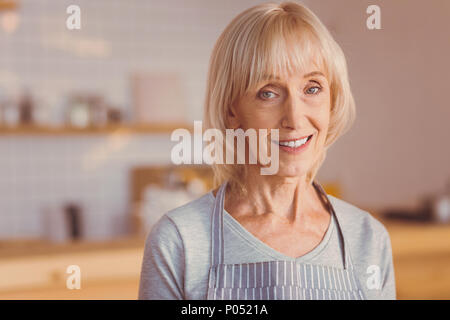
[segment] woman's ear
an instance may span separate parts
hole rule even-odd
[[[236,129],[240,127],[240,123],[237,116],[236,109],[234,104],[232,104],[228,109],[226,123],[228,128]]]

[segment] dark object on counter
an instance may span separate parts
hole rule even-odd
[[[384,212],[384,217],[388,219],[399,219],[404,220],[425,222],[442,223],[450,223],[450,180],[449,178],[446,188],[437,193],[429,194],[423,197],[421,201],[421,206],[417,210],[409,211],[392,209]]]
[[[416,210],[411,210],[391,209],[384,212],[383,216],[388,219],[399,220],[411,221],[424,222],[438,222],[434,220],[433,209],[433,203],[432,198],[427,197],[423,199],[421,207]]]
[[[120,109],[112,107],[111,106],[108,110],[107,119],[108,117],[108,123],[113,124],[118,124],[122,122],[122,113]]]
[[[383,217],[387,219],[394,220],[414,221],[421,222],[431,222],[431,218],[428,212],[420,210],[418,211],[410,211],[398,209],[391,209],[393,210],[388,210],[383,213]]]
[[[73,239],[77,239],[81,238],[81,215],[82,211],[81,207],[76,204],[72,203],[70,203],[65,206],[64,210],[66,215],[69,227],[69,233],[71,238]]]
[[[34,103],[30,93],[26,90],[20,99],[20,100],[18,104],[20,114],[19,118],[21,124],[28,125],[33,124],[34,121],[33,116]]]

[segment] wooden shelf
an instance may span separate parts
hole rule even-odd
[[[192,125],[185,123],[173,124],[137,124],[109,125],[101,127],[89,127],[83,128],[63,126],[59,127],[32,125],[24,125],[13,127],[0,126],[0,135],[53,135],[57,136],[62,135],[82,135],[111,134],[145,134],[166,133],[170,133],[176,129],[183,128],[192,131]]]

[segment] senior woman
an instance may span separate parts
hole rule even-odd
[[[348,81],[346,61],[341,49],[321,22],[310,10],[296,3],[286,2],[280,4],[268,3],[255,6],[241,13],[226,27],[215,45],[210,62],[205,105],[205,126],[223,131],[229,129],[278,129],[279,137],[275,142],[268,131],[268,144],[279,149],[279,169],[275,175],[261,175],[260,170],[263,164],[213,164],[217,189],[189,203],[165,214],[152,229],[146,240],[139,292],[139,299],[387,299],[396,298],[391,248],[389,236],[383,225],[366,212],[342,200],[326,194],[315,178],[329,146],[348,129],[354,118],[354,102]]]

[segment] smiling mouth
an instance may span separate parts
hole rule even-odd
[[[306,144],[313,136],[314,135],[310,135],[299,139],[286,140],[278,141],[279,142],[273,141],[283,147],[296,148],[300,147]]]

